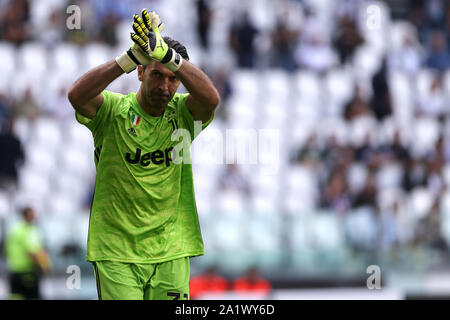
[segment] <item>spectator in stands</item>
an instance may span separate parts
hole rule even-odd
[[[20,167],[24,160],[24,152],[23,147],[20,141],[13,133],[13,121],[11,120],[2,125],[0,133],[0,149],[4,155],[0,157],[0,188],[9,192],[15,188],[17,183],[19,166]]]
[[[418,112],[417,116],[426,116],[436,118],[443,121],[448,113],[448,107],[447,98],[443,86],[442,75],[437,73],[432,80],[430,89],[420,99],[417,106],[418,108]]]
[[[15,0],[9,2],[4,9],[0,14],[0,39],[19,45],[26,41],[30,39],[30,28],[29,24],[30,16],[30,6],[28,0]]]
[[[49,48],[50,48],[61,41],[63,37],[63,32],[60,30],[64,30],[65,26],[65,18],[64,11],[60,10],[53,10],[50,14],[49,19],[42,24],[42,29],[39,29],[39,32],[36,32],[37,40],[45,44]]]
[[[395,70],[403,71],[404,72],[411,77],[413,76],[420,70],[423,58],[423,52],[422,48],[418,42],[416,32],[411,25],[410,29],[406,34],[401,45],[398,49],[393,49],[389,51],[388,62],[389,60],[389,67]]]
[[[409,150],[403,143],[401,137],[401,132],[398,128],[394,133],[394,136],[391,143],[389,143],[379,146],[378,150],[388,155],[390,159],[392,159],[398,162],[403,166],[406,166],[407,161],[412,157]]]
[[[217,267],[211,266],[202,273],[198,275],[191,278],[189,285],[190,299],[194,300],[200,297],[205,294],[216,293],[223,293],[229,290],[229,285],[228,280],[219,273]]]
[[[48,254],[44,249],[42,235],[40,229],[35,225],[36,217],[35,212],[31,207],[27,207],[22,210],[23,220],[14,225],[9,231],[5,242],[8,267],[10,271],[10,287],[12,299],[40,299],[40,279],[43,272],[51,271],[51,261]]]
[[[418,242],[430,248],[444,250],[448,250],[448,246],[445,240],[442,235],[441,221],[441,217],[439,207],[439,198],[436,198],[429,213],[422,218],[417,225],[416,236]]]
[[[114,11],[109,11],[106,15],[101,22],[100,30],[98,34],[98,40],[107,44],[112,47],[117,45],[118,41],[116,30],[118,26],[119,21],[120,21],[118,16],[117,15]]]
[[[444,191],[444,182],[442,174],[444,163],[443,158],[438,150],[438,145],[436,151],[431,153],[427,158],[426,162],[427,176],[427,187],[430,192],[437,198],[441,196]],[[437,145],[441,143],[438,140]]]
[[[294,53],[297,42],[299,35],[299,31],[290,28],[287,24],[285,20],[279,19],[275,28],[272,32],[271,36],[272,42],[272,60],[271,64],[275,67],[281,68],[289,72],[295,71],[296,67],[296,63],[294,59]]]
[[[364,43],[364,40],[358,29],[358,28],[354,20],[346,16],[341,17],[343,18],[338,19],[337,25],[333,35],[333,46],[337,51],[340,59],[340,63],[344,65],[348,63],[352,58],[357,48]]]
[[[10,121],[11,121],[11,103],[9,97],[1,92],[0,93],[0,130],[2,131],[8,126]]]
[[[233,90],[230,79],[230,75],[231,69],[225,66],[221,66],[215,70],[210,76],[213,83],[218,91],[221,98],[220,104],[216,113],[217,117],[227,121],[228,117],[227,112],[227,107],[228,101],[233,92]]]
[[[311,134],[306,141],[303,147],[299,150],[297,152],[294,157],[294,161],[299,162],[303,164],[308,165],[310,168],[317,169],[322,160],[323,155],[318,145],[317,141],[317,137],[315,134]]]
[[[348,101],[344,107],[344,117],[348,122],[358,117],[363,116],[372,116],[372,111],[368,102],[365,96],[361,87],[356,84],[353,97]]]
[[[375,116],[378,121],[383,121],[387,117],[391,116],[392,112],[392,107],[390,91],[387,76],[388,69],[387,68],[387,60],[388,59],[384,58],[381,65],[380,69],[376,72],[372,79],[372,95],[370,103],[371,108]]]
[[[430,51],[428,57],[426,61],[426,66],[441,72],[446,71],[450,66],[450,54],[447,49],[446,40],[444,35],[442,31],[433,31],[431,38],[431,46]]]
[[[272,287],[271,283],[269,281],[262,277],[257,267],[252,267],[247,270],[243,276],[236,279],[232,282],[232,291],[235,293],[246,293],[263,294],[267,295],[271,293]]]
[[[306,12],[306,18],[302,28],[298,42],[294,52],[294,58],[298,67],[310,70],[322,74],[326,72],[338,62],[337,56],[329,44],[327,33],[316,15],[310,12]]]
[[[332,172],[325,187],[323,191],[321,191],[320,207],[326,209],[331,210],[337,213],[342,214],[346,213],[351,207],[351,198],[349,192],[346,175],[346,171],[342,171],[339,167],[334,171]]]
[[[213,12],[210,8],[206,0],[196,0],[197,18],[197,22],[196,27],[198,36],[202,47],[207,50],[209,49],[209,32],[211,23],[213,16]]]
[[[407,192],[411,192],[415,188],[421,186],[425,187],[428,179],[428,174],[426,166],[426,162],[422,159],[417,159],[411,158],[407,161],[402,182],[402,188]]]
[[[320,35],[318,35],[307,41],[300,41],[300,43],[297,47],[295,51],[294,57],[298,66],[301,68],[303,68],[317,72],[322,74],[328,71],[335,63],[335,55],[333,51],[326,42]]]
[[[232,26],[230,33],[230,47],[234,52],[238,63],[238,67],[243,68],[253,68],[255,65],[255,60],[256,52],[254,43],[255,39],[259,32],[258,30],[251,20],[249,15],[246,11],[240,15],[240,17]]]
[[[376,178],[376,171],[370,171],[368,176],[364,187],[361,192],[356,195],[353,204],[353,208],[364,207],[369,207],[377,211],[377,204],[376,197],[377,193]]]
[[[25,117],[27,120],[32,121],[36,119],[40,114],[40,108],[36,100],[30,87],[27,87],[24,92],[22,97],[19,99],[14,101],[13,106],[13,118]]]

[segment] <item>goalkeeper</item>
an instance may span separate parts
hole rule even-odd
[[[189,62],[186,48],[176,40],[160,36],[164,26],[156,13],[143,9],[141,16],[134,15],[132,39],[134,43],[129,50],[115,59],[97,67],[80,77],[69,89],[68,97],[75,110],[76,120],[92,131],[95,149],[94,153],[97,175],[89,225],[87,260],[93,263],[99,299],[127,299],[140,300],[189,299],[190,257],[202,255],[204,251],[194,197],[192,167],[189,161],[178,162],[174,160],[176,147],[179,141],[173,141],[172,134],[178,129],[184,129],[194,140],[194,121],[199,121],[202,130],[212,121],[219,98],[217,91],[205,73]],[[139,90],[125,95],[104,90],[109,84],[124,73],[129,73],[137,68],[137,77],[141,82]],[[176,93],[181,82],[187,90],[187,94]]]

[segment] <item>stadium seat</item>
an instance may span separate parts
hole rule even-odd
[[[55,193],[62,194],[77,203],[83,203],[91,187],[90,181],[87,181],[78,175],[70,172],[65,171],[64,169],[60,169],[59,171],[51,176],[52,182],[52,186]]]
[[[316,133],[318,137],[321,141],[327,141],[331,138],[334,137],[340,145],[347,145],[352,138],[351,131],[351,127],[341,118],[332,118],[330,119],[326,119],[320,122],[323,127],[317,128]]]
[[[297,165],[288,169],[286,180],[286,189],[284,189],[287,195],[286,203],[288,212],[293,213],[303,210],[312,209],[317,202],[318,198],[318,188],[315,173],[308,166],[302,165]]]
[[[34,121],[31,127],[31,143],[38,145],[43,148],[51,152],[55,151],[59,147],[62,142],[62,136],[61,132],[60,123],[56,119],[49,117],[40,117]]]
[[[45,197],[49,193],[50,189],[50,182],[47,175],[43,174],[42,170],[38,170],[30,166],[24,166],[19,173],[19,192],[21,191],[25,193],[33,195],[33,199],[36,198]]]
[[[230,76],[230,82],[232,85],[233,90],[233,94],[240,95],[248,96],[249,98],[253,98],[257,96],[260,92],[260,82],[261,78],[258,72],[246,70],[233,70]]]
[[[366,140],[369,135],[370,137],[370,141],[374,143],[376,138],[377,122],[373,117],[369,116],[361,116],[352,120],[350,124],[349,132],[349,136],[351,140],[352,146],[361,146]]]
[[[412,86],[410,78],[404,73],[393,70],[388,74],[388,81],[392,102],[393,112],[397,119],[410,119],[413,115],[413,103],[415,100],[414,89]]]
[[[63,136],[66,146],[91,154],[93,160],[94,154],[94,146],[92,134],[90,130],[84,126],[80,124],[73,118],[71,122],[65,123],[64,128],[64,132]]]
[[[435,145],[438,140],[441,130],[441,126],[437,120],[433,118],[429,117],[423,117],[419,118],[416,118],[413,128],[413,136],[412,138],[414,142],[412,145],[412,150],[415,155],[419,155],[424,156],[428,152],[435,149]]]
[[[43,44],[36,42],[27,42],[20,46],[17,52],[17,65],[21,71],[29,71],[34,73],[38,75],[42,75],[47,72],[48,64],[48,58],[47,51]]]
[[[276,98],[280,101],[284,101],[288,99],[291,92],[292,92],[291,87],[292,80],[290,75],[285,71],[281,69],[269,69],[264,71],[262,75],[262,81],[264,85],[263,91],[265,95],[268,95]]]
[[[374,48],[367,44],[366,44],[357,48],[355,53],[353,57],[353,67],[356,76],[357,74],[358,81],[371,79],[372,77],[379,68],[381,64],[381,53]]]
[[[17,60],[16,62],[17,56],[16,58],[17,53],[13,45],[4,41],[0,41],[0,61],[3,61],[0,65],[0,73],[3,75],[0,78],[0,92],[8,92],[9,85],[11,84],[10,81],[9,76],[16,72]]]
[[[433,71],[430,69],[423,68],[418,72],[416,76],[416,80],[414,85],[414,89],[416,93],[416,98],[420,101],[425,97],[427,97],[430,90],[433,79],[435,75]]]
[[[378,226],[377,219],[374,212],[372,208],[366,207],[361,207],[351,211],[345,218],[344,223],[344,227],[346,238],[351,242],[349,243],[355,247],[367,250],[371,250],[376,248],[377,242],[377,238]]]
[[[443,79],[443,87],[447,96],[450,96],[450,70],[448,70],[444,72]]]
[[[107,45],[99,43],[93,43],[85,46],[82,50],[82,60],[84,63],[82,68],[85,72],[102,64],[103,64],[111,59],[115,58],[117,54],[110,49]]]
[[[38,171],[43,175],[47,176],[53,172],[57,171],[58,167],[57,159],[54,153],[49,151],[44,148],[39,144],[28,145],[26,152],[26,165],[31,169],[29,170],[34,170]]]
[[[349,187],[350,192],[356,194],[363,189],[366,183],[366,181],[369,172],[367,167],[365,164],[357,163],[353,163],[350,167],[347,174],[347,179]]]
[[[259,251],[275,251],[281,246],[280,237],[280,226],[279,219],[277,219],[278,215],[261,215],[259,216],[253,216],[249,219],[251,222],[248,227],[248,246],[254,250]]]
[[[309,71],[298,71],[295,76],[293,80],[296,88],[296,95],[306,102],[316,105],[320,100],[322,96],[322,85],[321,81],[316,73]]]
[[[80,202],[76,201],[79,199],[74,199],[72,196],[67,194],[68,193],[57,191],[59,192],[52,193],[52,196],[46,199],[46,207],[48,212],[53,215],[69,216],[75,214],[79,210],[81,206]]]
[[[51,64],[50,66],[51,70],[63,71],[67,74],[76,74],[79,72],[80,64],[80,49],[75,45],[67,43],[62,43],[56,45],[52,50],[50,54],[50,58]]]
[[[15,119],[13,128],[13,132],[15,136],[19,139],[23,146],[26,146],[29,140],[31,130],[30,129],[30,125],[28,120],[24,117],[19,117]]]
[[[234,216],[230,216],[226,214],[216,214],[214,219],[215,223],[209,225],[211,229],[210,234],[215,239],[211,239],[215,249],[221,251],[232,251],[241,247],[245,244],[244,236],[245,234],[244,226],[242,223],[243,219],[239,219]]]
[[[435,200],[435,198],[431,191],[424,187],[417,187],[413,189],[408,198],[408,207],[412,215],[416,221],[418,221],[428,215],[429,215]]]
[[[412,35],[416,36],[416,31],[414,25],[409,22],[402,20],[398,21],[392,21],[389,27],[389,31],[388,35],[390,48],[395,49],[401,49],[404,44],[404,40],[408,35]]]
[[[218,194],[217,205],[217,209],[221,212],[227,215],[237,216],[242,215],[246,213],[246,204],[243,195],[237,191],[227,190],[223,190]]]
[[[69,172],[77,175],[83,179],[87,179],[88,177],[92,176],[95,171],[93,171],[92,160],[92,155],[75,148],[67,148],[59,154],[60,166]]]
[[[393,163],[381,166],[377,173],[377,188],[380,190],[391,188],[396,188],[401,186],[403,175],[403,169],[401,165],[397,163]]]
[[[442,171],[442,175],[445,186],[450,187],[450,164],[446,163],[448,164],[445,164]],[[450,210],[450,207],[449,208]]]
[[[7,192],[4,191],[0,189],[0,221],[7,216],[12,212],[12,205],[10,197]],[[0,234],[0,238],[1,240],[1,236]],[[0,231],[1,233],[1,229]]]
[[[353,97],[355,85],[352,73],[349,70],[342,68],[338,69],[334,69],[327,73],[324,80],[324,88],[327,93],[326,116],[331,117],[337,117],[342,115],[343,111],[344,104],[346,103]]]
[[[440,206],[441,210],[440,209],[441,231],[442,235],[448,245],[450,245],[450,192],[446,191],[442,197],[440,202]]]

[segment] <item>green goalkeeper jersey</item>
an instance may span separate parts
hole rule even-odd
[[[145,112],[138,103],[135,93],[124,95],[103,90],[104,101],[94,118],[89,119],[76,112],[76,120],[90,129],[93,135],[95,150],[94,154],[97,173],[95,189],[90,215],[87,254],[87,261],[107,260],[134,263],[157,263],[182,257],[202,255],[204,251],[194,196],[192,165],[185,151],[182,164],[173,160],[176,148],[184,138],[176,139],[172,138],[172,134],[178,128],[187,130],[193,141],[194,135],[194,120],[186,105],[187,94],[176,93],[161,116],[154,117]],[[211,122],[212,118],[201,126],[202,130]]]

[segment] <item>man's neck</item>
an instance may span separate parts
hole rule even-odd
[[[164,112],[165,108],[155,108],[153,107],[149,104],[147,102],[144,98],[141,92],[141,90],[139,90],[136,95],[137,100],[142,109],[151,116],[156,117],[157,117],[161,116]]]

